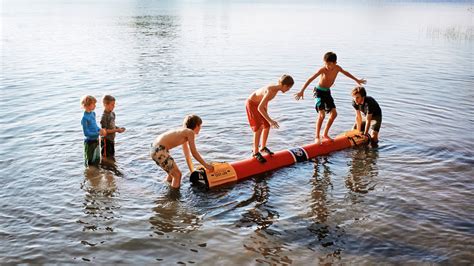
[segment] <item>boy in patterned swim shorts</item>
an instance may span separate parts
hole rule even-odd
[[[176,163],[169,153],[170,150],[180,145],[182,145],[186,161],[190,171],[194,171],[191,155],[208,170],[213,171],[215,167],[205,162],[197,150],[195,143],[195,135],[199,134],[202,125],[202,121],[200,117],[196,115],[187,115],[183,122],[183,127],[178,129],[170,130],[158,136],[152,144],[151,153],[152,158],[167,174],[166,181],[171,184],[171,187],[175,188],[179,188],[180,186],[182,174]]]

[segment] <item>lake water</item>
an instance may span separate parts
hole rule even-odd
[[[402,264],[411,263],[472,264],[474,260],[474,137],[473,6],[471,1],[459,2],[336,1],[332,3],[307,1],[126,1],[2,0],[1,19],[0,206],[0,263],[93,263],[230,265],[235,264],[288,264],[299,265],[341,263]],[[200,115],[205,123],[197,139],[198,149],[206,160],[230,162],[250,157],[252,135],[245,113],[245,100],[254,89],[276,81],[283,72],[292,75],[296,83],[290,92],[278,95],[270,104],[269,113],[282,127],[270,133],[269,146],[274,151],[312,143],[316,116],[310,88],[306,91],[305,101],[295,101],[292,96],[322,64],[322,55],[334,50],[341,66],[357,77],[367,79],[366,89],[380,104],[384,115],[378,148],[361,147],[342,151],[250,178],[235,184],[205,192],[190,186],[181,149],[171,151],[185,175],[180,193],[174,193],[161,181],[165,175],[149,157],[148,146],[158,134],[181,125],[183,117],[190,112]],[[116,168],[84,169],[80,97],[87,93],[100,98],[106,93],[116,96],[116,124],[128,129],[116,138]],[[332,90],[339,114],[330,132],[334,136],[351,128],[354,118],[350,93],[354,82],[340,74]],[[96,112],[99,119],[103,109],[99,101]]]

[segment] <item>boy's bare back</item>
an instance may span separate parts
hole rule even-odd
[[[153,146],[157,146],[160,145],[164,146],[167,150],[170,150],[189,141],[189,139],[194,137],[194,131],[190,129],[186,128],[177,128],[179,129],[170,130],[158,136],[153,143]]]
[[[267,98],[269,100],[273,99],[276,95],[278,91],[279,87],[276,85],[269,85],[260,88],[254,91],[248,98],[250,101],[255,102],[261,102],[265,95],[268,95]]]

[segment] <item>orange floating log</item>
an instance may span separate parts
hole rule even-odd
[[[254,158],[250,158],[235,162],[229,163],[214,163],[214,171],[210,172],[201,167],[197,170],[191,173],[190,180],[193,184],[203,184],[208,188],[210,188],[238,181],[249,177],[255,175],[287,166],[291,165],[298,162],[303,162],[315,157],[362,144],[367,142],[367,137],[360,134],[357,130],[353,130],[344,133],[338,136],[332,141],[327,140],[319,144],[314,143],[303,146],[276,152],[273,156],[265,155],[266,163],[261,163]]]

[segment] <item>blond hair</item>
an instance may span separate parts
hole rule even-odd
[[[115,102],[116,101],[114,97],[110,95],[104,95],[102,99],[103,103],[104,104],[108,104],[112,102]]]
[[[84,108],[92,104],[97,102],[96,98],[93,96],[89,95],[85,95],[81,97],[81,106]]]

